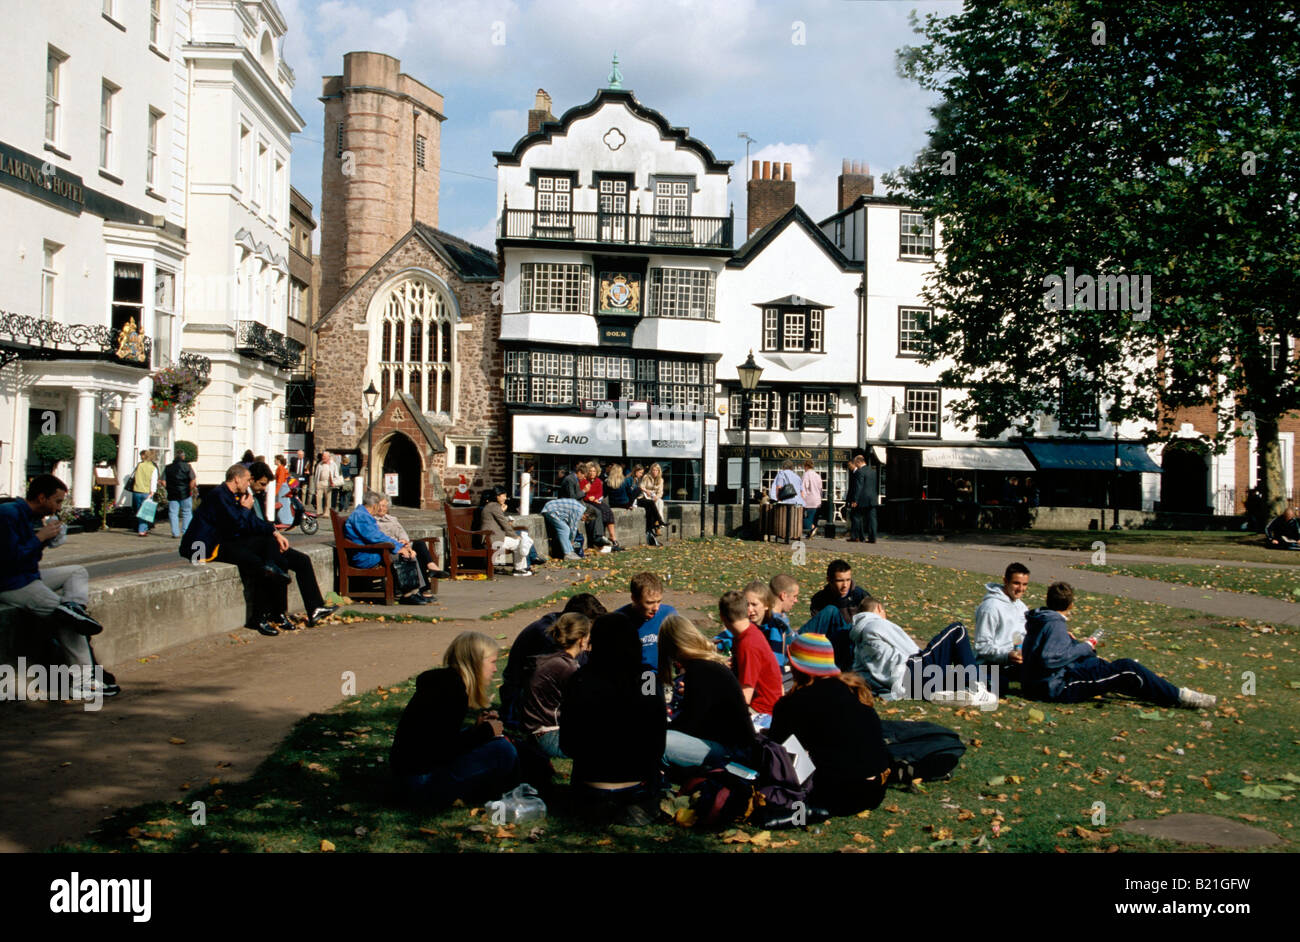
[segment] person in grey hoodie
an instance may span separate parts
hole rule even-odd
[[[1071,703],[1087,700],[1099,695],[1118,693],[1164,706],[1178,706],[1194,709],[1214,708],[1217,697],[1185,687],[1179,688],[1133,659],[1104,660],[1095,654],[1097,639],[1095,635],[1084,641],[1077,640],[1068,632],[1067,621],[1073,606],[1074,594],[1069,583],[1057,582],[1049,586],[1045,607],[1033,610],[1026,619],[1027,633],[1023,648],[1024,657],[1022,686],[1026,696],[1047,701]]]
[[[1013,562],[1005,569],[1003,584],[987,583],[985,596],[976,609],[973,648],[978,662],[982,665],[997,666],[997,672],[991,672],[999,695],[1005,695],[1010,680],[1018,680],[1018,672],[1023,660],[1020,645],[1026,632],[1025,619],[1028,609],[1022,598],[1029,582],[1029,569],[1019,562]]]
[[[854,649],[853,670],[865,679],[875,694],[887,699],[927,699],[936,701],[965,703],[995,710],[998,698],[977,677],[977,665],[963,625],[957,621],[941,630],[923,651],[902,628],[888,619],[883,602],[868,596],[854,609],[850,639]]]

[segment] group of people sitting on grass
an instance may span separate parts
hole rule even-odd
[[[502,675],[499,710],[489,709],[498,653],[497,643],[482,633],[467,632],[454,639],[439,668],[423,672],[399,723],[391,752],[391,768],[402,799],[434,807],[498,796],[521,780],[549,789],[554,757],[573,760],[569,801],[579,810],[628,825],[650,823],[667,780],[733,763],[752,768],[764,738],[783,744],[794,736],[813,762],[810,803],[832,815],[854,814],[881,804],[891,763],[874,706],[878,700],[920,699],[995,708],[1011,682],[1028,698],[1073,703],[1102,694],[1122,694],[1164,706],[1213,708],[1217,698],[1169,682],[1130,658],[1109,662],[1096,655],[1097,634],[1081,641],[1069,632],[1075,594],[1066,582],[1049,586],[1044,606],[1030,612],[1022,599],[1030,572],[1018,562],[1007,568],[1002,584],[990,583],[976,611],[974,642],[960,622],[945,626],[923,648],[888,617],[884,603],[854,584],[850,564],[838,559],[828,567],[827,584],[811,599],[811,617],[797,632],[790,627],[800,585],[786,573],[723,594],[717,605],[722,630],[712,639],[664,601],[664,583],[651,571],[632,578],[630,603],[610,613],[593,595],[583,594],[526,627],[515,640]]]

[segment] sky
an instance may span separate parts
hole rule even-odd
[[[492,151],[510,149],[527,130],[527,115],[539,87],[551,94],[555,116],[590,100],[608,81],[612,55],[618,53],[624,88],[707,145],[720,160],[732,160],[730,192],[739,224],[745,212],[746,144],[739,132],[750,135],[749,159],[791,162],[798,204],[818,221],[836,211],[836,182],[844,158],[867,162],[882,193],[881,174],[911,161],[925,142],[933,96],[897,75],[896,50],[920,39],[909,26],[909,13],[956,13],[958,3],[877,0],[420,0],[276,0],[289,26],[282,55],[297,75],[292,101],[307,125],[293,140],[292,184],[319,209],[322,145],[321,76],[340,73],[345,52],[375,50],[401,59],[401,70],[444,95],[446,120],[442,126],[439,228],[491,249],[495,242],[496,169]]]

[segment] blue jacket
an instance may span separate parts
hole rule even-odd
[[[787,617],[770,612],[768,618],[758,627],[767,639],[779,666],[785,671],[788,663],[787,650],[788,635],[793,635]],[[734,643],[734,636],[730,629],[723,629],[713,640],[720,653],[731,655]]]
[[[0,505],[0,558],[5,561],[4,569],[0,573],[0,591],[9,591],[22,588],[39,579],[39,563],[45,546],[35,535],[35,519],[27,502],[21,499]]]
[[[258,518],[254,510],[242,507],[238,498],[223,484],[210,490],[203,498],[180,542],[178,553],[184,559],[209,559],[221,542],[274,533],[273,525]]]
[[[619,488],[608,490],[607,494],[611,507],[629,508],[640,494],[640,487],[630,474]]]
[[[373,517],[363,505],[359,505],[349,514],[343,529],[344,537],[353,542],[367,544],[389,544],[396,551],[401,549],[402,543],[384,534]],[[380,565],[382,558],[379,553],[368,551],[349,551],[349,559],[352,565],[362,568],[370,568]]]
[[[1021,671],[1023,689],[1026,695],[1040,699],[1053,699],[1059,694],[1065,682],[1066,669],[1071,664],[1095,656],[1094,648],[1086,642],[1072,639],[1069,634],[1066,619],[1058,612],[1044,607],[1033,610],[1026,616],[1026,635],[1022,647],[1023,663]]]

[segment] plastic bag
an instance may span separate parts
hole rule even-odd
[[[487,802],[484,807],[492,824],[505,825],[545,820],[547,813],[546,805],[532,786],[525,783],[502,796],[500,800]]]

